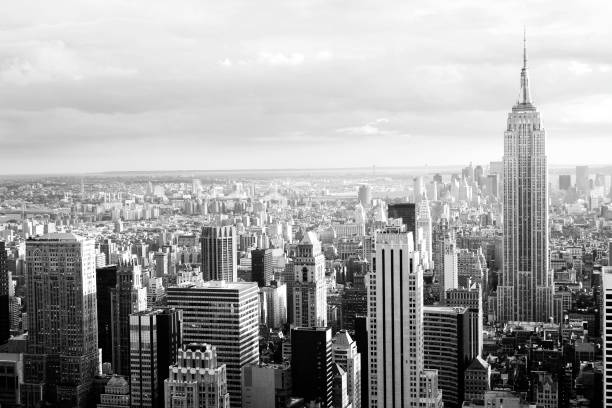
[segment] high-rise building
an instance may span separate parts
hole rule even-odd
[[[559,190],[562,190],[566,191],[570,189],[571,187],[571,175],[559,175]]]
[[[412,234],[404,233],[382,232],[376,236],[376,254],[373,270],[369,275],[368,300],[368,310],[369,330],[368,334],[369,382],[369,407],[376,408],[424,407],[429,408],[442,407],[442,396],[438,389],[436,371],[424,370],[423,317],[423,270],[419,262],[420,256],[414,249]]]
[[[7,342],[10,336],[10,328],[11,324],[10,320],[10,289],[12,284],[6,261],[7,259],[7,254],[4,240],[0,242],[0,344],[3,344]]]
[[[251,265],[253,281],[257,282],[259,287],[268,286],[273,278],[273,257],[271,249],[255,249],[251,251]]]
[[[609,328],[612,327],[612,266],[604,266],[601,273],[602,279],[603,317],[603,327],[608,330],[602,330],[603,358],[604,365],[603,378],[603,397],[604,407],[612,406],[612,333]],[[612,240],[610,246],[612,250]]]
[[[548,321],[552,311],[552,275],[548,269],[549,246],[547,161],[545,145],[545,133],[539,114],[531,100],[528,82],[526,48],[524,47],[523,67],[521,73],[521,89],[518,102],[514,106],[508,116],[507,129],[504,134],[504,159],[503,232],[503,265],[500,283],[497,290],[498,304],[498,319],[503,322],[512,321]]]
[[[182,311],[175,309],[158,309],[138,312],[130,315],[130,368],[131,408],[162,408],[165,402],[164,393],[164,380],[168,377],[170,365],[175,363],[182,340]]]
[[[444,407],[453,408],[461,407],[464,394],[464,371],[472,360],[477,356],[473,352],[474,348],[468,342],[475,337],[470,334],[470,320],[468,309],[463,307],[425,306],[423,310],[424,358],[424,367],[438,370],[438,383],[443,397]]]
[[[232,282],[237,281],[237,233],[235,227],[231,226],[205,226],[202,230],[201,240],[202,248],[202,269],[203,277],[205,281],[211,280]]]
[[[291,364],[293,391],[293,395],[304,399],[305,403],[313,402],[320,404],[321,408],[333,408],[333,377],[332,354],[332,337],[331,328],[319,327],[298,327],[291,330]]]
[[[183,338],[185,343],[203,343],[210,344],[216,347],[219,363],[226,364],[228,389],[232,406],[240,406],[242,400],[241,385],[241,370],[245,365],[257,363],[259,359],[259,300],[257,283],[251,282],[239,282],[210,281],[197,284],[189,283],[168,288],[167,299],[168,305],[183,310],[184,323],[183,328]]]
[[[117,265],[110,265],[96,268],[96,288],[97,306],[98,328],[98,345],[102,353],[102,362],[112,362],[113,337],[112,336],[112,310],[111,291],[116,288],[117,280]]]
[[[159,251],[154,254],[155,266],[155,277],[163,277],[168,275],[168,253]]]
[[[370,186],[366,184],[363,184],[359,186],[358,191],[358,200],[361,205],[365,208],[369,208],[371,206],[372,196],[372,191],[371,186]]]
[[[287,323],[287,284],[282,284],[278,285],[276,281],[272,281],[270,286],[267,286],[260,288],[262,317],[262,322],[272,328],[279,328]]]
[[[322,327],[326,326],[327,318],[327,292],[325,278],[325,257],[321,251],[321,245],[314,231],[308,231],[297,246],[295,255],[293,259],[294,282],[293,283],[293,299],[292,312],[293,319],[292,323],[297,326],[308,327]]]
[[[576,180],[575,184],[577,191],[583,193],[587,193],[589,189],[589,166],[576,166]]]
[[[360,354],[361,362],[361,404],[363,408],[369,408],[369,396],[368,392],[369,386],[369,377],[368,354],[368,319],[366,314],[362,316],[356,316],[354,320],[354,338],[357,346],[357,350]]]
[[[332,358],[334,363],[338,365],[346,372],[347,382],[347,390],[348,400],[352,408],[361,408],[361,356],[357,349],[357,345],[346,330],[341,330],[334,336],[332,346]]]
[[[243,367],[243,393],[242,408],[286,408],[292,394],[292,387],[291,368],[289,364],[251,364]]]
[[[111,290],[111,304],[112,308],[111,319],[112,341],[113,345],[112,352],[112,365],[115,373],[129,378],[130,374],[130,314],[144,311],[147,307],[147,297],[146,288],[142,287],[141,272],[141,266],[132,262],[119,265],[117,271],[117,283],[115,288]]]
[[[450,290],[445,292],[445,296],[444,305],[451,307],[464,307],[468,308],[470,323],[468,343],[472,350],[468,352],[474,355],[480,355],[482,351],[483,339],[483,326],[484,314],[482,296],[482,290],[480,284],[472,288],[463,288]]]
[[[164,382],[165,408],[230,408],[230,399],[227,390],[226,365],[218,362],[215,347],[207,344],[189,344],[186,349],[179,350],[176,363],[170,367],[169,376]]]
[[[418,209],[417,225],[417,229],[421,229],[423,234],[424,246],[420,251],[426,253],[426,268],[429,269],[433,264],[433,256],[432,241],[433,237],[432,226],[432,220],[431,213],[428,200],[424,197],[420,202]]]
[[[22,390],[22,403],[26,407],[34,407],[41,398],[62,407],[87,407],[89,391],[98,369],[98,346],[96,306],[95,246],[94,241],[69,233],[54,233],[26,241],[26,256],[27,264],[26,277],[28,321],[28,351],[24,356],[24,384]]]
[[[413,240],[416,236],[416,222],[417,220],[416,207],[415,203],[395,203],[388,205],[388,218],[401,219],[403,224],[406,226],[406,233],[412,233]]]

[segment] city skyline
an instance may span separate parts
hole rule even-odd
[[[212,5],[184,2],[178,6],[155,2],[126,4],[64,1],[38,7],[5,5],[6,27],[0,35],[0,89],[5,97],[0,105],[0,174],[21,174],[34,168],[43,173],[194,169],[362,167],[484,162],[502,156],[499,121],[516,97],[515,66],[520,62],[522,29],[525,23],[531,54],[531,76],[539,85],[533,99],[545,110],[550,163],[609,163],[604,153],[608,143],[611,63],[605,51],[610,29],[605,20],[607,4],[588,2],[575,14],[575,2],[543,2],[526,8],[518,1],[499,6],[484,6],[472,1],[414,5],[372,6],[356,1],[349,10],[338,4],[305,1],[289,5],[267,2],[250,5],[233,2]],[[310,158],[304,162],[294,160],[296,149]]]

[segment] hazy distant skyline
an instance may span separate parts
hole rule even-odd
[[[609,52],[611,3],[603,1],[521,1],[491,2],[455,0],[429,2],[305,0],[292,1],[244,0],[205,1],[85,0],[25,1],[0,3],[0,174],[132,170],[286,168],[444,165],[501,160],[507,114],[517,99],[522,58],[522,29],[526,24],[532,96],[546,127],[548,158],[551,164],[611,164],[612,56]]]

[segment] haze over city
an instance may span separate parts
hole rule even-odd
[[[550,165],[609,164],[612,97],[612,61],[609,51],[611,3],[600,1],[509,1],[495,4],[479,1],[412,2],[264,1],[75,1],[62,0],[50,2],[25,1],[0,3],[0,144],[0,174],[69,173],[134,170],[208,170],[340,167],[452,165],[501,159],[503,133],[508,107],[517,101],[518,78],[515,70],[521,65],[523,30],[526,25],[533,99],[542,110]]]

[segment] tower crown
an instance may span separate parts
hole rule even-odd
[[[526,39],[526,33],[524,30],[523,62],[523,66],[521,70],[521,86],[519,96],[517,103],[517,107],[532,107],[532,103],[529,86],[529,82],[527,72],[527,62]]]

